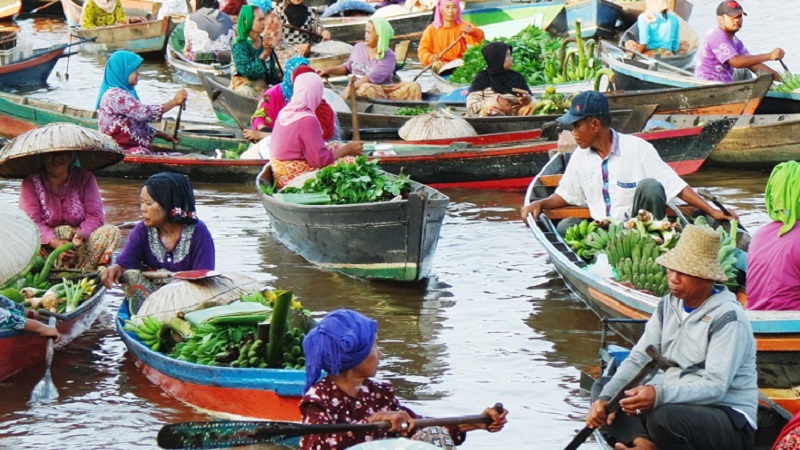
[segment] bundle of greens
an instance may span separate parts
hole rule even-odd
[[[401,107],[396,110],[396,115],[405,116],[415,116],[429,113],[433,110],[429,107],[425,106],[421,106],[417,107]]]

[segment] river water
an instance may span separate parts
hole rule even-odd
[[[378,283],[355,279],[315,268],[277,242],[253,186],[246,184],[195,184],[199,217],[207,223],[216,241],[218,270],[245,272],[276,288],[293,290],[318,317],[338,307],[353,308],[379,320],[379,341],[384,353],[378,376],[394,383],[407,405],[428,416],[475,414],[498,401],[510,411],[508,425],[502,433],[472,432],[462,449],[562,449],[581,426],[589,401],[577,394],[580,369],[595,363],[600,339],[600,322],[565,286],[530,233],[517,217],[523,193],[485,190],[444,190],[451,199],[429,281],[415,284]],[[0,383],[0,449],[115,449],[156,448],[155,437],[162,424],[211,418],[168,396],[138,372],[112,325],[122,292],[116,288],[106,295],[103,311],[92,328],[54,357],[53,376],[61,397],[52,405],[27,406],[31,390],[44,373],[38,366]],[[704,186],[739,211],[743,224],[752,230],[768,220],[762,204],[767,173],[702,170],[686,179],[694,186]],[[779,0],[753,0],[743,4],[749,15],[741,35],[752,51],[766,51],[783,44],[789,68],[800,67],[800,45],[790,39],[797,34],[780,15],[787,15],[785,3]],[[102,74],[102,63],[93,55],[71,57],[68,81],[66,60],[58,64],[47,88],[29,95],[92,109]],[[99,179],[108,223],[118,224],[139,219],[138,202],[139,182]],[[168,68],[148,62],[138,89],[144,101],[161,102],[178,87]],[[62,23],[30,20],[19,23],[23,33],[35,33],[38,46],[66,40]],[[191,87],[186,117],[208,121],[212,114],[204,93]],[[697,0],[691,22],[699,31],[713,25],[714,0]],[[0,206],[16,206],[19,182],[0,180]]]

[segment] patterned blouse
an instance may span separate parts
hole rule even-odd
[[[367,378],[362,385],[359,396],[355,398],[344,392],[333,381],[329,375],[311,387],[301,400],[300,405],[303,422],[308,424],[357,423],[367,423],[367,418],[378,412],[387,411],[405,411],[413,418],[420,417],[408,408],[401,406],[395,394],[394,388],[391,384],[378,382]],[[361,443],[399,436],[383,430],[378,431],[337,433],[324,435],[320,434],[304,436],[301,441],[301,450],[342,450]],[[463,442],[464,434],[458,433],[456,426],[449,430],[457,445]]]
[[[269,85],[273,85],[281,82],[282,73],[275,63],[272,57],[267,57],[266,61],[260,58],[263,48],[255,49],[250,41],[244,40],[233,44],[232,52],[236,73],[252,81],[259,80],[264,80]]]
[[[16,330],[23,330],[26,322],[25,313],[25,308],[21,305],[1,295],[0,296],[0,330],[7,330],[11,329]]]
[[[98,113],[98,127],[100,131],[112,137],[128,153],[152,153],[152,143],[157,131],[149,123],[160,120],[163,113],[163,105],[147,105],[138,100],[129,92],[119,88],[109,88],[103,96]]]
[[[115,8],[110,15],[101,9],[91,0],[87,0],[87,2],[82,13],[81,23],[81,27],[85,29],[91,29],[99,27],[110,26],[117,24],[123,24],[128,21],[123,9],[122,2],[118,0],[116,4]]]
[[[138,223],[131,232],[128,242],[117,260],[118,264],[127,269],[139,270],[145,268],[156,269],[164,269],[175,272],[179,271],[204,269],[212,271],[215,267],[215,250],[213,240],[207,227],[202,221],[198,221],[195,225],[183,225],[180,237],[175,247],[170,252],[165,248],[158,235],[157,229],[145,226],[143,222]]]

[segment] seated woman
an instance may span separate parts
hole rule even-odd
[[[363,143],[359,141],[351,141],[344,145],[329,149],[324,140],[322,129],[315,113],[322,100],[323,86],[321,78],[314,73],[304,73],[296,78],[294,84],[294,93],[291,101],[280,111],[272,134],[270,150],[270,162],[274,177],[279,188],[285,187],[288,182],[299,175],[333,164],[338,159],[348,155],[362,155]]]
[[[433,65],[433,70],[438,71],[444,64],[462,57],[468,46],[479,44],[484,40],[484,32],[470,23],[462,21],[459,1],[449,0],[440,0],[435,10],[433,23],[426,28],[419,42],[418,53],[419,60],[424,66]],[[439,55],[458,39],[457,43],[440,57]]]
[[[54,337],[57,343],[61,337],[57,329],[49,326],[37,320],[29,320],[39,317],[35,312],[28,310],[23,306],[1,295],[0,296],[0,331],[5,330],[16,330],[36,333],[43,337]]]
[[[233,20],[227,14],[220,12],[218,0],[197,0],[196,11],[186,18],[184,24],[184,36],[185,42],[183,53],[186,58],[193,61],[216,62],[226,64],[230,62],[232,42],[235,37]]]
[[[482,54],[488,67],[477,74],[470,87],[467,99],[467,106],[469,114],[476,116],[517,116],[530,115],[533,111],[535,105],[525,78],[518,72],[511,70],[513,63],[511,47],[507,44],[502,42],[492,42],[483,47]]]
[[[286,60],[293,56],[305,56],[309,54],[311,45],[318,42],[330,40],[332,35],[323,27],[318,12],[304,4],[304,0],[284,0],[276,3],[275,12],[278,20],[276,21],[282,29],[282,40],[277,42],[282,42],[281,48],[278,52],[280,60]],[[320,36],[312,36],[309,32]]]
[[[400,436],[408,436],[415,440],[432,443],[438,439],[439,447],[450,448],[463,442],[466,432],[477,429],[485,429],[491,432],[501,431],[506,422],[507,410],[500,413],[490,407],[482,412],[493,419],[492,423],[460,425],[415,429],[414,419],[421,417],[400,403],[391,384],[374,380],[382,354],[377,344],[377,322],[351,310],[341,309],[329,313],[308,333],[303,342],[306,361],[306,378],[305,393],[300,402],[300,406],[303,423],[312,424],[391,422],[392,426],[389,430],[308,435],[301,439],[301,450],[330,450],[345,449],[364,442]],[[328,374],[320,380],[323,369]]]
[[[86,29],[91,29],[99,27],[128,23],[128,19],[123,9],[121,1],[115,0],[86,0],[83,5],[80,22],[80,27]]]
[[[232,52],[235,68],[231,88],[237,93],[252,97],[257,97],[269,86],[279,83],[283,75],[281,70],[278,66],[277,59],[271,47],[272,43],[265,40],[262,34],[265,28],[265,12],[259,8],[248,4],[242,7],[238,18],[237,31],[238,36],[232,48]]]
[[[139,68],[144,60],[139,55],[126,51],[117,51],[108,59],[96,106],[98,113],[98,129],[111,137],[125,150],[126,154],[154,154],[152,141],[158,137],[170,142],[180,142],[179,138],[154,128],[149,124],[161,119],[164,113],[183,104],[188,96],[184,89],[178,90],[173,99],[161,105],[149,105],[141,102],[135,88],[139,80]]]
[[[141,190],[140,201],[143,220],[134,227],[124,248],[115,264],[103,272],[102,281],[109,289],[113,284],[122,282],[122,287],[131,303],[131,312],[135,314],[148,295],[156,290],[164,282],[145,278],[140,271],[162,269],[174,272],[190,270],[213,270],[215,266],[215,249],[213,240],[206,225],[197,218],[193,189],[189,178],[182,174],[162,172],[148,178]]]
[[[75,248],[64,253],[55,263],[55,269],[79,269],[85,272],[95,271],[98,266],[109,264],[112,253],[120,243],[120,231],[114,225],[104,225],[104,216],[102,199],[94,174],[79,167],[79,161],[75,152],[64,151],[44,153],[41,158],[41,171],[22,180],[19,206],[38,226],[42,243],[41,256],[46,257],[54,250],[70,242],[75,243]]]
[[[260,96],[259,106],[251,120],[252,130],[244,130],[244,137],[253,141],[263,139],[272,131],[279,113],[292,98],[294,89],[293,80],[302,73],[315,72],[309,67],[310,61],[303,57],[296,56],[289,59],[285,66],[285,78],[283,82],[268,89]],[[315,112],[323,131],[323,139],[327,141],[340,139],[340,135],[337,116],[329,104],[323,99]]]
[[[626,48],[651,56],[657,55],[666,56],[679,53],[681,44],[680,39],[680,24],[676,15],[669,10],[669,2],[665,0],[646,0],[646,11],[638,16],[637,23],[639,41],[631,40],[625,42]]]
[[[358,77],[354,85],[357,95],[361,97],[403,100],[422,100],[422,93],[420,85],[415,82],[409,82],[391,83],[395,71],[396,59],[394,54],[389,48],[389,43],[394,35],[394,30],[386,19],[373,15],[366,24],[365,41],[356,44],[350,57],[345,64],[320,70],[318,75],[325,77],[332,75],[343,75],[352,74]],[[350,86],[342,92],[342,97],[347,98],[350,94]]]

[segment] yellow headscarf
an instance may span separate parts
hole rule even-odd
[[[781,236],[793,228],[797,221],[798,211],[800,208],[800,164],[795,161],[787,161],[776,166],[773,170],[767,184],[765,194],[765,204],[770,218],[774,221],[781,221],[784,225],[780,228],[779,236]]]

